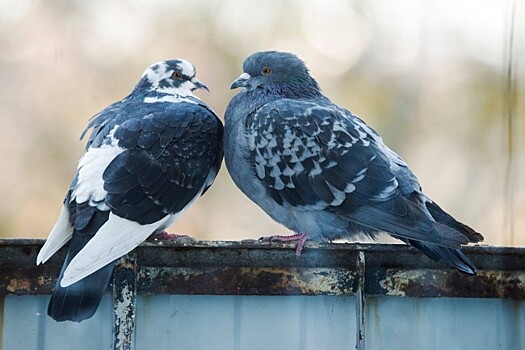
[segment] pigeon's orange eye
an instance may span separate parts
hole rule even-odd
[[[182,73],[179,71],[174,71],[172,75],[172,78],[177,79],[183,78],[182,77]]]
[[[265,75],[269,75],[271,72],[271,68],[269,67],[264,67],[262,70],[262,74]]]

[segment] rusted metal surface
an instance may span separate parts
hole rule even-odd
[[[341,268],[308,268],[300,267],[288,268],[266,267],[208,267],[194,268],[184,267],[176,268],[158,267],[152,268],[140,268],[138,290],[139,294],[149,295],[154,294],[178,294],[231,295],[316,295],[320,294],[327,295],[349,295],[355,293],[355,275],[351,271]]]
[[[46,265],[36,266],[36,256],[44,241],[42,240],[8,239],[0,240],[0,294],[9,295],[9,294],[20,295],[43,294],[50,294],[54,287],[56,279],[60,270],[61,264],[65,256],[63,251],[59,252]]]
[[[113,275],[113,288],[112,292],[113,302],[113,350],[131,350],[135,349],[135,339],[136,303],[137,287],[136,283],[137,275],[136,252],[132,252],[126,256],[119,259],[116,264]]]
[[[137,261],[137,292],[144,295],[165,294],[254,295],[354,295],[361,283],[364,296],[448,297],[525,299],[525,248],[511,248],[482,246],[466,247],[465,252],[481,270],[477,276],[467,276],[449,268],[442,263],[432,261],[414,249],[403,245],[351,244],[333,244],[321,245],[307,243],[301,257],[294,256],[294,244],[270,243],[260,243],[256,241],[231,242],[182,240],[173,242],[145,243],[136,249]],[[66,250],[61,250],[45,264],[40,266],[35,265],[36,256],[44,241],[40,240],[0,239],[0,295],[49,294],[52,290]],[[364,272],[358,267],[359,253],[364,257]]]
[[[434,262],[410,247],[384,246],[370,247],[374,254],[367,254],[367,272],[365,280],[367,295],[379,295],[405,297],[445,297],[486,298],[525,299],[525,248],[512,248],[481,246],[466,247],[465,252],[480,269],[476,276],[470,276],[448,268],[445,264]]]
[[[295,257],[293,244],[261,243],[254,241],[232,242],[199,242],[188,239],[171,242],[145,243],[117,264],[110,288],[113,292],[113,349],[130,350],[135,348],[137,294],[147,296],[156,295],[155,299],[182,297],[188,302],[197,295],[206,295],[205,300],[212,299],[214,295],[231,295],[238,300],[251,295],[287,295],[299,312],[290,324],[298,323],[305,311],[301,295],[318,295],[339,300],[351,300],[356,315],[347,315],[352,321],[345,320],[347,333],[356,334],[355,342],[346,348],[365,349],[365,343],[374,348],[383,348],[376,343],[388,344],[395,337],[410,338],[421,317],[415,307],[409,319],[413,326],[406,321],[392,324],[382,322],[384,317],[370,317],[387,313],[402,305],[406,309],[406,303],[432,308],[432,316],[450,304],[446,317],[458,307],[455,303],[460,299],[465,304],[477,303],[475,308],[463,308],[471,313],[496,302],[517,307],[516,316],[509,317],[503,311],[500,318],[507,320],[503,329],[511,329],[523,314],[521,310],[523,302],[505,299],[525,300],[525,248],[465,247],[466,253],[480,269],[478,276],[469,276],[451,269],[442,263],[433,262],[414,249],[403,245],[337,244],[319,245],[308,242],[301,257]],[[43,240],[0,240],[0,298],[9,295],[50,294],[66,252],[64,248],[42,266],[35,266],[36,255],[43,244]],[[212,324],[222,323],[227,314],[232,317],[232,326],[246,322],[246,316],[241,316],[238,302],[233,300],[233,311],[213,320]],[[40,302],[36,311],[26,312],[20,320],[26,321],[30,314],[40,326],[46,302]],[[9,317],[8,335],[28,327],[18,325],[15,317]],[[256,324],[259,329],[261,311],[255,302]],[[19,303],[8,296],[16,309],[28,304],[26,300]],[[170,310],[166,314],[167,320],[172,320],[178,314]],[[60,325],[53,323],[42,328],[30,327],[49,330]],[[519,340],[509,344],[509,349],[519,348]],[[475,315],[467,323],[472,324],[483,318]],[[204,322],[199,318],[190,328],[197,328]],[[494,338],[495,345],[509,337]],[[323,307],[324,302],[315,307],[315,315]],[[240,332],[235,333],[234,342],[240,342]],[[40,341],[40,330],[32,340]],[[331,321],[333,306],[327,314]],[[304,337],[299,335],[300,344],[304,344]],[[396,315],[407,312],[394,310]],[[434,319],[423,322],[430,324]],[[154,302],[151,305],[164,306]],[[493,310],[499,310],[496,303]],[[221,310],[226,310],[221,302]]]
[[[377,284],[384,290],[384,294],[390,296],[415,297],[460,297],[481,298],[488,297],[492,298],[525,299],[525,271],[480,271],[474,278],[456,271],[426,270],[386,270],[385,275],[377,280]]]

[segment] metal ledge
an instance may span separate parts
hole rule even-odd
[[[480,246],[466,247],[465,252],[480,269],[476,276],[468,276],[429,259],[414,249],[405,245],[361,244],[318,244],[308,242],[300,258],[293,254],[294,244],[272,243],[262,243],[255,241],[230,242],[226,241],[195,241],[191,239],[180,239],[174,242],[144,243],[135,250],[136,262],[132,269],[136,274],[137,293],[142,295],[169,294],[248,295],[354,295],[358,290],[359,285],[363,285],[363,296],[437,297],[498,298],[525,299],[525,248]],[[62,249],[44,265],[35,266],[36,256],[44,241],[37,239],[2,239],[0,243],[0,295],[50,294],[52,290],[66,251]],[[364,258],[364,264],[359,264],[360,252]]]

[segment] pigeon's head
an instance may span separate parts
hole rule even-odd
[[[267,51],[254,53],[243,62],[243,73],[231,84],[231,89],[242,87],[247,91],[258,89],[263,89],[281,94],[299,97],[320,95],[320,90],[318,84],[310,74],[304,62],[295,55],[287,52]]]
[[[146,69],[141,79],[137,85],[137,89],[154,90],[165,93],[175,94],[183,96],[191,95],[193,91],[203,88],[209,91],[208,87],[203,83],[196,79],[196,71],[194,65],[183,59],[175,59],[158,62],[152,65]]]

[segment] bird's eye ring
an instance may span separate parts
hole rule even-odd
[[[265,75],[269,75],[271,72],[271,68],[269,67],[264,67],[262,70],[262,74]]]
[[[174,71],[172,74],[172,78],[177,79],[181,79],[182,77],[182,73],[179,71]]]

